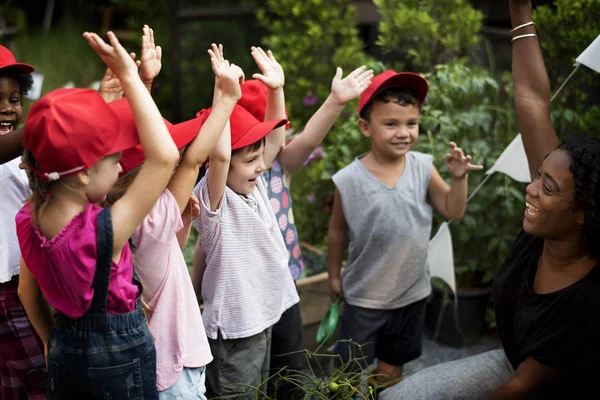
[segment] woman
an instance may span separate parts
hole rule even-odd
[[[600,343],[597,338],[600,327],[600,269],[597,265],[600,252],[600,190],[600,141],[580,134],[571,136],[560,144],[550,120],[550,86],[532,19],[532,8],[530,0],[510,0],[513,41],[513,74],[516,109],[532,179],[526,190],[526,207],[523,227],[493,284],[493,299],[496,318],[503,349],[428,368],[406,379],[395,387],[383,392],[380,398],[384,400],[405,398],[409,399],[482,398],[488,399],[549,398],[588,398],[582,394],[597,392],[593,379],[599,372]]]

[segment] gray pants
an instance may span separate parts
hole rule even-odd
[[[248,387],[266,389],[260,385],[269,378],[269,368],[271,341],[271,327],[254,336],[238,339],[223,339],[219,331],[217,340],[208,338],[214,360],[207,366],[206,376],[207,382],[207,397],[242,398],[254,397],[256,390]]]
[[[499,349],[490,351],[474,356],[450,362],[439,364],[425,369],[407,377],[395,386],[382,392],[379,397],[380,400],[398,400],[402,399],[419,400],[462,400],[481,399],[509,380],[513,376],[514,371],[503,350]]]

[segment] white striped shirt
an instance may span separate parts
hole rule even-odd
[[[219,330],[224,339],[235,339],[253,336],[263,331],[276,323],[284,311],[299,301],[296,289],[288,268],[287,251],[273,211],[267,196],[266,184],[262,175],[258,180],[254,192],[250,197],[256,202],[256,209],[230,189],[226,187],[220,206],[215,213],[211,211],[207,183],[207,173],[193,191],[200,201],[201,207],[200,215],[193,223],[199,232],[206,258],[206,268],[203,279],[202,292],[205,307],[203,317],[206,333],[209,338],[216,339]]]

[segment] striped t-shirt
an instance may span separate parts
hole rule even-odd
[[[262,176],[258,179],[254,193],[245,199],[226,187],[220,206],[215,212],[211,211],[207,183],[209,170],[193,191],[201,202],[201,212],[199,217],[195,219],[194,224],[199,233],[206,256],[206,267],[202,284],[202,293],[205,305],[203,319],[206,333],[209,338],[216,339],[219,331],[224,339],[235,339],[253,336],[275,324],[280,318],[283,312],[299,301],[296,289],[288,268],[287,251],[272,208],[267,197],[266,184]]]

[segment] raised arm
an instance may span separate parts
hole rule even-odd
[[[240,81],[244,75],[240,68],[223,64],[223,68],[219,67],[218,71],[219,75],[215,84],[219,86],[220,95],[213,105],[211,113],[200,129],[199,133],[188,146],[180,163],[168,186],[169,190],[174,196],[181,210],[183,210],[187,204],[198,175],[201,164],[206,160],[209,154],[215,147],[223,132],[235,105],[241,96]],[[219,49],[215,46],[211,51],[212,53],[219,52],[222,59],[222,45]],[[211,168],[215,165],[211,158]]]
[[[166,187],[168,182],[179,159],[179,153],[150,94],[141,80],[134,62],[111,31],[107,33],[111,45],[106,44],[97,34],[85,32],[84,36],[111,70],[116,74],[123,86],[125,93],[134,115],[137,130],[141,145],[144,151],[145,161],[133,183],[127,191],[112,207],[112,215],[114,239],[113,259],[118,260],[123,247],[138,225],[142,222]]]
[[[338,68],[332,82],[331,93],[323,104],[309,120],[301,134],[294,138],[291,143],[284,147],[279,155],[279,159],[284,169],[290,174],[292,174],[303,165],[313,151],[323,140],[341,113],[346,103],[358,97],[370,84],[373,73],[372,69],[367,71],[365,66],[361,66],[349,74],[346,78],[342,79],[342,69]]]
[[[537,172],[547,154],[555,150],[558,146],[559,141],[551,122],[550,113],[550,86],[542,54],[537,37],[526,36],[521,38],[517,38],[524,35],[536,34],[533,24],[513,31],[513,54],[512,69],[514,85],[514,100],[524,147],[527,156],[532,181],[537,176]],[[532,21],[532,6],[530,0],[510,0],[510,12],[513,29],[528,23]]]
[[[266,53],[259,47],[252,47],[251,54],[263,74],[254,74],[253,78],[262,81],[268,88],[267,102],[265,116],[265,121],[286,119],[285,108],[284,88],[285,79],[284,72],[280,64],[278,63],[270,50]],[[266,169],[270,169],[282,146],[285,140],[285,125],[272,131],[267,135],[265,152],[263,157]]]

